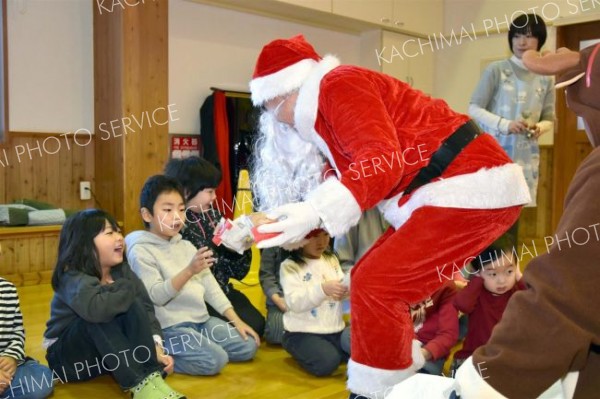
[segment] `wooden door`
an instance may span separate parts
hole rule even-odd
[[[584,158],[591,152],[592,148],[584,130],[578,128],[576,115],[567,108],[565,99],[564,90],[558,90],[556,100],[556,111],[557,121],[554,145],[554,179],[552,225],[554,231],[562,214],[567,189],[576,170]],[[575,50],[580,49],[581,42],[600,39],[600,20],[584,23],[558,27],[557,34],[557,47],[565,47]]]

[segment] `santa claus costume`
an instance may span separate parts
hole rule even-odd
[[[277,222],[259,227],[260,232],[282,232],[279,236],[259,243],[259,248],[297,242],[316,227],[323,227],[333,236],[341,235],[358,222],[363,211],[378,206],[391,227],[355,265],[351,276],[352,354],[348,366],[348,388],[353,394],[371,398],[382,397],[387,389],[415,372],[423,363],[420,347],[415,339],[409,308],[429,296],[462,265],[507,230],[517,219],[522,205],[529,202],[529,193],[520,167],[514,164],[490,135],[480,133],[467,116],[452,111],[444,101],[432,98],[387,75],[359,67],[342,65],[334,56],[321,57],[302,36],[272,41],[261,50],[250,86],[253,103],[258,106],[278,102],[275,111],[265,112],[261,118],[262,137],[259,142],[253,182],[259,202]],[[293,101],[293,124],[282,124],[278,113],[287,100]],[[324,166],[323,157],[330,164],[325,179],[319,172]]]

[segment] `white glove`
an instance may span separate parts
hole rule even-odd
[[[412,369],[416,371],[420,370],[424,365],[426,361],[421,351],[422,343],[416,339],[413,339],[412,344],[412,357],[413,363],[411,366]]]
[[[319,216],[313,206],[308,202],[300,202],[287,204],[267,213],[267,218],[278,220],[277,222],[265,224],[258,227],[259,233],[281,233],[273,238],[261,241],[257,245],[258,248],[266,248],[301,242],[308,233],[319,226],[321,221]]]

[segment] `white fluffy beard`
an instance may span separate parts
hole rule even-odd
[[[289,125],[279,122],[271,113],[263,112],[259,121],[259,136],[257,140],[254,154],[252,176],[252,186],[258,210],[265,211],[289,203],[302,201],[307,194],[319,185],[323,181],[322,176],[325,163],[324,158],[318,149],[313,143],[303,140],[297,130]]]

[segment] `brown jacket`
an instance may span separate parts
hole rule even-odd
[[[496,327],[488,344],[478,349],[473,355],[473,362],[485,370],[485,381],[504,396],[513,399],[537,397],[551,385],[571,371],[580,371],[574,397],[584,399],[598,397],[600,390],[600,166],[600,148],[595,148],[579,167],[568,190],[564,211],[548,254],[542,255],[531,262],[523,277],[529,289],[515,294],[509,303],[501,321]],[[580,62],[561,77],[559,81],[587,71],[587,76],[567,87],[567,99],[569,107],[585,120],[589,139],[595,147],[600,143],[600,56],[594,61],[594,50],[597,45],[581,51]]]
[[[570,371],[580,371],[575,398],[592,398],[600,392],[600,353],[591,350],[591,345],[600,345],[600,149],[596,148],[585,160],[575,175],[567,195],[565,210],[556,232],[552,237],[554,244],[548,253],[533,260],[529,265],[523,277],[529,289],[514,294],[506,309],[501,321],[496,327],[488,344],[478,349],[473,355],[473,363],[485,368],[485,381],[505,396],[512,399],[528,399],[537,397],[551,385]]]

